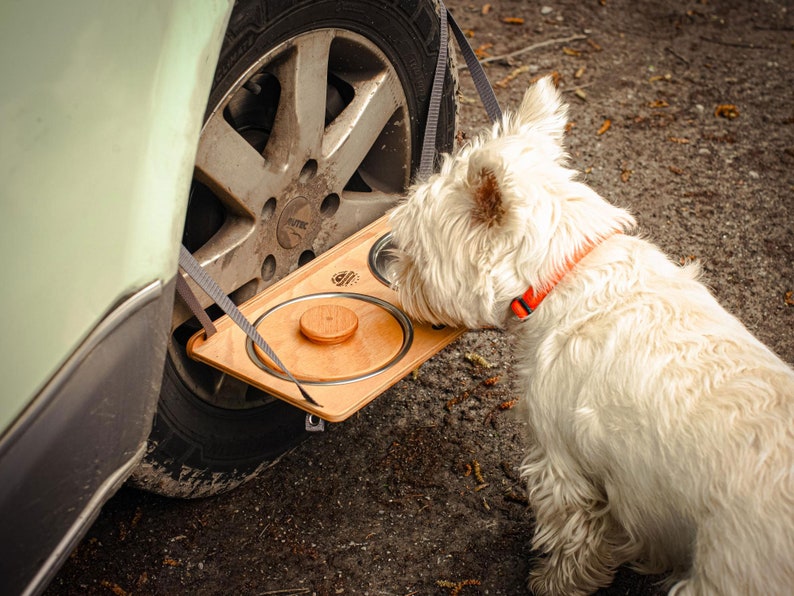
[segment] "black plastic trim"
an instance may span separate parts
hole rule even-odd
[[[103,504],[121,485],[143,454],[157,404],[173,304],[174,280],[165,285],[159,281],[153,282],[125,299],[102,320],[46,385],[0,440],[0,540],[5,554],[0,559],[0,594],[36,594],[42,591],[90,525]]]

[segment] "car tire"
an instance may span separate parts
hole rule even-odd
[[[235,5],[218,62],[199,147],[183,242],[238,304],[384,213],[404,192],[418,166],[426,114],[439,46],[439,8],[436,0],[409,0],[388,4],[376,0],[238,1]],[[230,490],[252,478],[306,438],[304,412],[185,356],[186,339],[201,328],[177,299],[160,398],[145,458],[129,480],[134,486],[163,495],[186,498],[206,497]],[[371,145],[365,155],[329,163],[293,139],[305,136],[300,119],[287,114],[298,113],[319,94],[301,89],[316,84],[314,69],[326,60],[325,100],[322,135],[328,135],[337,120],[352,130],[368,121],[361,142]],[[280,173],[276,183],[282,190],[253,200],[230,188],[247,177],[233,169],[254,154],[239,144],[241,138]],[[281,238],[278,223],[290,197],[298,193],[316,197],[311,208],[318,218],[314,230],[294,246]],[[455,101],[454,67],[447,72],[436,141],[438,152],[449,151],[454,141]],[[359,98],[377,85],[391,85],[382,103],[364,106],[378,117],[368,119],[356,114]],[[226,149],[245,152],[245,159],[227,159]],[[257,237],[257,242],[240,249],[242,238]],[[220,315],[215,307],[206,305],[211,318]],[[344,185],[335,179],[346,170]]]

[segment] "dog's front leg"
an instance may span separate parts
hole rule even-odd
[[[565,465],[565,458],[550,457],[542,447],[536,445],[531,449],[520,470],[527,481],[530,503],[533,509],[536,523],[532,548],[543,555],[530,573],[528,585],[535,595],[569,595],[588,594],[611,583],[617,564],[612,556],[617,530],[608,510],[608,504],[603,494],[574,467]]]

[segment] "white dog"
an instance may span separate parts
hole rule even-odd
[[[548,79],[529,88],[518,111],[453,156],[446,157],[440,172],[412,189],[409,198],[390,214],[397,256],[392,271],[403,307],[414,317],[429,322],[476,327],[502,326],[534,309],[516,329],[516,360],[529,445],[522,467],[536,521],[533,547],[543,556],[530,574],[529,587],[537,594],[583,595],[611,582],[616,566],[629,561],[642,571],[673,570],[670,594],[794,594],[794,372],[725,311],[699,280],[698,265],[677,266],[650,242],[630,233],[635,219],[573,178],[562,145],[567,110]]]

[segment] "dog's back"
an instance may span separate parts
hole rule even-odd
[[[527,323],[520,326],[520,347],[522,376],[526,384],[526,415],[535,435],[544,435],[540,442],[567,455],[571,465],[600,483],[611,514],[622,530],[626,541],[618,552],[645,559],[652,569],[688,566],[686,559],[693,559],[696,570],[690,590],[685,582],[678,586],[679,593],[789,593],[794,585],[794,371],[749,333],[737,319],[724,310],[699,280],[697,265],[681,267],[669,261],[655,246],[639,238],[621,235],[606,240],[565,277]],[[556,444],[551,430],[567,429]]]

